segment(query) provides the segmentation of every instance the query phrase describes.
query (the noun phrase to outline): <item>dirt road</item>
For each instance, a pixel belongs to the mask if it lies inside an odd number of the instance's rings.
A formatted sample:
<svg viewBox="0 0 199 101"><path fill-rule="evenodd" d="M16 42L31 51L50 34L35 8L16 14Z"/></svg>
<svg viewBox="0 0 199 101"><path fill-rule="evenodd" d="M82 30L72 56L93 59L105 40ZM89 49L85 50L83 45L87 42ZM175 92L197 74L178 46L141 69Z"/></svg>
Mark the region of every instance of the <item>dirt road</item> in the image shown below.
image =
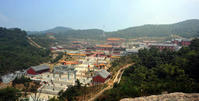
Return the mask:
<svg viewBox="0 0 199 101"><path fill-rule="evenodd" d="M128 64L124 66L119 69L115 77L113 77L113 80L109 80L109 82L107 82L108 86L100 91L99 93L95 94L95 96L94 96L87 101L93 101L101 95L102 95L104 91L108 90L113 88L114 83L119 83L123 74L124 70L130 66L134 65L132 64Z"/></svg>
<svg viewBox="0 0 199 101"><path fill-rule="evenodd" d="M46 49L44 48L39 45L34 41L31 39L32 38L27 36L27 38L29 41L29 43L33 46L38 47L36 48L41 48Z"/></svg>

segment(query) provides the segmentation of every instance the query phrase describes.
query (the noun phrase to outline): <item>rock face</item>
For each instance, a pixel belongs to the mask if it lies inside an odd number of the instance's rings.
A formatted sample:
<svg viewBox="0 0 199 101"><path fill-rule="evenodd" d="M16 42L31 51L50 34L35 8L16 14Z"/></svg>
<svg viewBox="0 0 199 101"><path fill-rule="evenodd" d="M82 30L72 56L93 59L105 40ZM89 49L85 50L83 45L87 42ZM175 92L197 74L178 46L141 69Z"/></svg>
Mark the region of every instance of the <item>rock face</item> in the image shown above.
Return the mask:
<svg viewBox="0 0 199 101"><path fill-rule="evenodd" d="M122 101L199 101L199 93L191 93L189 94L176 92L176 93L165 94L159 95L155 95L144 97L130 98L126 98L119 100Z"/></svg>

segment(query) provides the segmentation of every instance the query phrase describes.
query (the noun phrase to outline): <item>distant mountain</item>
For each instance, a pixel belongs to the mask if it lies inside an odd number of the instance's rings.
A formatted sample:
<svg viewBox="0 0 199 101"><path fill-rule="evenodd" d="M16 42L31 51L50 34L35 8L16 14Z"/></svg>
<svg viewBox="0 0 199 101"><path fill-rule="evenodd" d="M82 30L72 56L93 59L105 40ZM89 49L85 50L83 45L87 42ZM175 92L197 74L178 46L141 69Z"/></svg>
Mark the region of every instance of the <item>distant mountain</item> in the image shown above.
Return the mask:
<svg viewBox="0 0 199 101"><path fill-rule="evenodd" d="M135 27L131 27L126 29L110 32L106 32L108 33L108 36L121 37L129 38L134 37L140 37L144 36L155 37L164 36L168 36L172 34L174 34L185 37L192 37L199 36L199 20L197 19L191 19L193 20L188 20L181 22L173 24L168 24L152 25L152 24Z"/></svg>
<svg viewBox="0 0 199 101"><path fill-rule="evenodd" d="M103 38L103 32L105 31L98 29L88 29L84 30L69 30L65 32L59 33L55 33L54 36L59 39L72 38L87 39L99 39Z"/></svg>
<svg viewBox="0 0 199 101"><path fill-rule="evenodd" d="M71 41L78 40L86 40L84 39L93 40L104 40L107 38L103 36L104 31L99 29L88 29L86 30L70 30L63 32L55 33L51 33L35 34L29 35L34 41L38 43L43 47L48 48L58 42L59 43L70 43Z"/></svg>
<svg viewBox="0 0 199 101"><path fill-rule="evenodd" d="M48 33L62 33L66 32L70 30L74 30L72 28L59 26L60 27L54 27L56 28L49 29L45 31L43 31L41 32Z"/></svg>
<svg viewBox="0 0 199 101"><path fill-rule="evenodd" d="M51 29L50 29L42 31L28 31L26 32L30 35L31 34L39 34L52 33L64 33L70 30L74 30L72 28L59 26Z"/></svg>
<svg viewBox="0 0 199 101"><path fill-rule="evenodd" d="M59 34L62 38L66 37L81 38L90 38L99 39L109 37L113 37L130 38L141 37L145 36L152 37L162 37L166 36L167 37L173 34L178 35L184 37L194 37L199 36L199 20L197 19L191 19L193 20L188 20L181 22L173 24L162 24L156 25L150 24L141 26L133 27L128 28L116 31L110 32L104 32L103 30L97 29L96 29L76 30L71 28L65 27L55 27L55 28L44 31L36 32L31 32L31 34L40 33L44 33L42 34L49 33L55 33L59 38ZM30 34L29 31L28 33ZM106 34L103 34L104 33Z"/></svg>

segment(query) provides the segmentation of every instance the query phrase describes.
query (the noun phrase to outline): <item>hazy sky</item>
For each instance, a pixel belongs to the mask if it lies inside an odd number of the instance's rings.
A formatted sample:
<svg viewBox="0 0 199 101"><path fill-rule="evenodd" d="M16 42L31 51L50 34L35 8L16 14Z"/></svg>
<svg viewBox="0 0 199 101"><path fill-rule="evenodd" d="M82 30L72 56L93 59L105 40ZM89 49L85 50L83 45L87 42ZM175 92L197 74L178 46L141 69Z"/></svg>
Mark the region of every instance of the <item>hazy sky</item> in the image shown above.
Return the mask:
<svg viewBox="0 0 199 101"><path fill-rule="evenodd" d="M103 29L108 31L113 30L123 29L124 28L146 24L162 24L173 23L189 19L199 19L199 0L0 0L0 27L17 27L21 28L25 30L38 30L36 31L52 28L56 26L60 26L71 27L75 29L83 29L98 28Z"/></svg>

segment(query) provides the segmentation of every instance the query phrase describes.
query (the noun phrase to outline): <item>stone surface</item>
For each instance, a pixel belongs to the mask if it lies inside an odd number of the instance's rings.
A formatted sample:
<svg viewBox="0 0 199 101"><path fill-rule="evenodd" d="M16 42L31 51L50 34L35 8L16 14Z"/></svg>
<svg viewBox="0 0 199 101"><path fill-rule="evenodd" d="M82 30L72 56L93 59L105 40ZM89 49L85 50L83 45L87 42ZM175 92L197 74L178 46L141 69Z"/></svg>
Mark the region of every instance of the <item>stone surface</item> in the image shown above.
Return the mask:
<svg viewBox="0 0 199 101"><path fill-rule="evenodd" d="M167 94L157 95L153 95L144 97L130 98L126 98L119 100L122 101L199 101L199 93L183 93L178 92L174 93Z"/></svg>

